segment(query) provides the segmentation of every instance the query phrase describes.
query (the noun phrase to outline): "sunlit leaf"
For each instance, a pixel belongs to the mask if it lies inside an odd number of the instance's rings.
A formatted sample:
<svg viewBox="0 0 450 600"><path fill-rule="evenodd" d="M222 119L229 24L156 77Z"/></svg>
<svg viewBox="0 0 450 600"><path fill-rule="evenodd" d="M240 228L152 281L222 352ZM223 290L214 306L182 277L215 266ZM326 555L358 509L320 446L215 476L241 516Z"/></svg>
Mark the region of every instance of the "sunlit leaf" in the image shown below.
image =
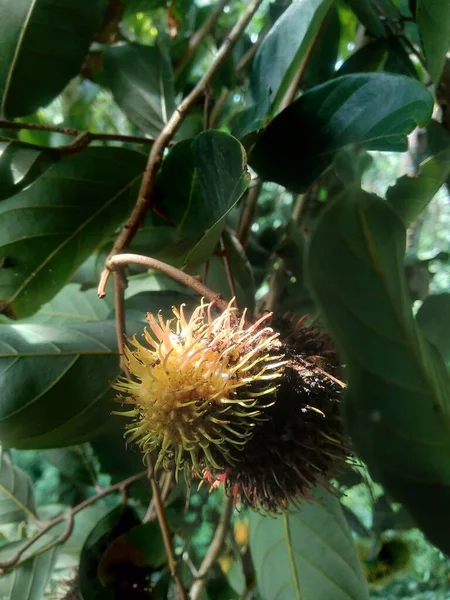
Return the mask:
<svg viewBox="0 0 450 600"><path fill-rule="evenodd" d="M106 5L105 0L60 0L56 3L50 0L13 0L2 3L2 17L0 21L0 38L2 42L2 54L0 64L0 115L12 118L29 114L48 103L59 94L72 77L78 74L83 60L88 51L93 35L100 24Z"/></svg>
<svg viewBox="0 0 450 600"><path fill-rule="evenodd" d="M256 513L250 514L250 546L257 577L258 587L264 600L316 600L320 598L338 600L365 600L369 598L367 586L350 531L343 515L338 499L319 488L315 493L316 501L309 503L303 502L300 509L291 509L287 512L274 518Z"/></svg>

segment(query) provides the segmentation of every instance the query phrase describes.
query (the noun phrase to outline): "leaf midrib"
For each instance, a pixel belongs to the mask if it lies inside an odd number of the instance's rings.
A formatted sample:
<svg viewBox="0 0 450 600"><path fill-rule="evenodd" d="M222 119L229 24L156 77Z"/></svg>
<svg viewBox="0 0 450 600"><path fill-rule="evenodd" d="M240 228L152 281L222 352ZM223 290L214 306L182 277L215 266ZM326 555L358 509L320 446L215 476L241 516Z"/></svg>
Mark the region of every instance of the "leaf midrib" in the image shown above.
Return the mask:
<svg viewBox="0 0 450 600"><path fill-rule="evenodd" d="M95 219L113 203L128 189L138 180L142 177L142 173L141 173L130 181L97 210L94 214L85 221L69 236L46 257L39 266L36 267L31 274L27 277L8 301L12 304L17 297L51 260L67 245L74 239Z"/></svg>
<svg viewBox="0 0 450 600"><path fill-rule="evenodd" d="M5 86L1 108L1 114L5 115L5 107L10 89L14 71L18 60L21 49L30 20L35 7L38 0L32 0L28 10L27 15L21 28L19 37L17 41L16 47L13 58L11 62L6 81Z"/></svg>

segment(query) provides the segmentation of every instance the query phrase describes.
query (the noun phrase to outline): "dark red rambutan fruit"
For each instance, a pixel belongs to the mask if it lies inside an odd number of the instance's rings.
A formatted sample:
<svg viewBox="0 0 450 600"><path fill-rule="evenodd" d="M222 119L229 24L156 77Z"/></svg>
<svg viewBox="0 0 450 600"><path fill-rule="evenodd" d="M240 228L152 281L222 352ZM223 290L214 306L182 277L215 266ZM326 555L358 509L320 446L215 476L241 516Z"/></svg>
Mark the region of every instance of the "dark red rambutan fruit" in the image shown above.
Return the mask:
<svg viewBox="0 0 450 600"><path fill-rule="evenodd" d="M328 480L342 469L349 453L347 441L342 431L339 398L343 385L337 377L340 370L337 357L331 347L329 338L316 328L306 326L304 319L295 326L286 318L273 318L271 326L279 331L286 363L284 373L274 394L274 402L265 414L265 420L261 422L239 456L239 461L222 472L206 473L208 481L223 483L226 490L244 505L273 512L285 509L288 505L304 498L309 499L311 490L318 484L328 487Z"/></svg>
<svg viewBox="0 0 450 600"><path fill-rule="evenodd" d="M307 326L304 319L295 324L285 317L264 316L252 325L231 305L218 317L212 316L212 306L201 303L188 320L182 310L173 309L175 318L170 321L148 315L150 330L145 332L145 346L133 338L130 348L125 348L125 360L132 377L116 382L115 387L123 394L120 399L132 408L125 415L133 418L127 430L140 444L144 452L158 451L157 467L170 468L183 472L186 479L203 478L214 486L223 483L227 491L243 504L274 512L301 498L309 498L311 489L318 484L327 485L328 478L337 474L348 453L341 427L339 396L343 386L339 379L339 363L327 336L314 327Z"/></svg>

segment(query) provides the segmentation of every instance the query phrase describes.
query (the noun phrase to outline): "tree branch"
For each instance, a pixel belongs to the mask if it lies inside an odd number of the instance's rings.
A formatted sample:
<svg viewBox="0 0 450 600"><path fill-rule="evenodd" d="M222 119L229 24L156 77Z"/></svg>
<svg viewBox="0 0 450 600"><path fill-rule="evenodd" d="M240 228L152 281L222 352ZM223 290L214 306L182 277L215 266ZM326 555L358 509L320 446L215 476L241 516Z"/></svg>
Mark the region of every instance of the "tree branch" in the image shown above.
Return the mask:
<svg viewBox="0 0 450 600"><path fill-rule="evenodd" d="M220 243L221 253L225 269L230 290L232 299L234 297L237 304L237 295L236 288L232 271L228 255L227 249L225 245L223 233L220 239Z"/></svg>
<svg viewBox="0 0 450 600"><path fill-rule="evenodd" d="M142 220L152 203L153 190L163 153L174 136L187 114L202 95L240 37L263 0L250 0L249 4L224 41L217 53L213 62L192 91L184 98L171 117L152 146L135 206L127 222L119 234L110 253L109 258L121 252L130 243L141 224ZM105 287L110 274L107 260L101 279Z"/></svg>
<svg viewBox="0 0 450 600"><path fill-rule="evenodd" d="M167 275L176 281L186 286L215 304L219 310L223 311L228 307L228 302L224 300L220 294L214 292L197 279L174 267L156 259L149 257L133 254L119 254L110 258L107 262L107 269L108 273L124 266L131 264L139 265L148 269L152 269L157 270ZM101 278L98 290L99 297L104 297L107 278L104 271Z"/></svg>
<svg viewBox="0 0 450 600"><path fill-rule="evenodd" d="M115 313L116 335L118 348L120 359L120 368L128 378L129 377L129 373L123 359L123 349L126 333L125 305L124 292L127 285L123 270L124 269L119 269L114 272L114 299Z"/></svg>
<svg viewBox="0 0 450 600"><path fill-rule="evenodd" d="M79 137L84 136L88 144L94 141L119 141L140 144L154 144L154 139L142 136L127 135L112 133L105 133L87 132L73 128L59 127L53 125L17 122L0 119L0 129L17 130L28 130L45 131L63 134L68 136ZM29 144L25 142L20 142L28 147L39 149L44 149L55 150L59 148L70 147L71 145L55 147L33 144ZM18 140L13 140L17 142Z"/></svg>
<svg viewBox="0 0 450 600"><path fill-rule="evenodd" d="M250 229L254 219L258 200L263 184L262 180L258 179L255 184L248 189L241 215L237 235L239 240L243 248L246 249L248 245Z"/></svg>
<svg viewBox="0 0 450 600"><path fill-rule="evenodd" d="M73 529L73 520L76 514L100 499L114 492L126 489L126 488L147 475L147 471L144 471L106 488L102 490L95 495L85 500L73 508L68 515L62 515L53 519L43 526L33 537L26 541L22 547L8 560L0 562L0 573L6 569L16 567L38 554L64 542L70 537ZM55 540L43 549L39 549L36 554L31 555L19 564L19 561L24 552L46 533L58 524L67 521L67 526L65 531Z"/></svg>
<svg viewBox="0 0 450 600"><path fill-rule="evenodd" d="M208 17L203 24L192 36L189 41L188 47L181 57L175 68L174 73L175 77L178 77L186 65L195 53L205 38L213 28L221 14L225 6L228 4L229 0L219 0Z"/></svg>
<svg viewBox="0 0 450 600"><path fill-rule="evenodd" d="M147 473L151 484L155 510L161 531L169 565L170 572L176 583L178 588L179 594L181 600L187 600L186 592L183 584L177 572L177 562L173 551L171 538L164 509L160 493L160 489L155 477L153 463L150 454L147 454L146 459L148 469Z"/></svg>
<svg viewBox="0 0 450 600"><path fill-rule="evenodd" d="M232 513L233 505L233 499L225 495L222 512L214 536L198 572L189 594L189 600L199 600L206 582L207 575L210 569L218 557L223 547L225 539Z"/></svg>

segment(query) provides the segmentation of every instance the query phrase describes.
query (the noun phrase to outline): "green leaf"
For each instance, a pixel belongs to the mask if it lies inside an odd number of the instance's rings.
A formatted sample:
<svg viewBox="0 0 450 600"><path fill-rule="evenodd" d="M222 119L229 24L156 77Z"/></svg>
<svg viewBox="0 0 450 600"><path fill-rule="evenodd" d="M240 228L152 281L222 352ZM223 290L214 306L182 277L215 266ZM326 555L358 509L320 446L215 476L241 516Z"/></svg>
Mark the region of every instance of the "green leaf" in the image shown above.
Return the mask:
<svg viewBox="0 0 450 600"><path fill-rule="evenodd" d="M12 141L8 142L0 141L0 200L7 198L19 192L32 183L50 167L54 163L55 158L50 151L40 151L25 147L22 143Z"/></svg>
<svg viewBox="0 0 450 600"><path fill-rule="evenodd" d="M339 46L341 35L341 25L337 8L333 5L327 13L322 23L314 41L314 49L307 58L307 63L301 81L301 89L305 91L326 81L334 77L336 65L339 57Z"/></svg>
<svg viewBox="0 0 450 600"><path fill-rule="evenodd" d="M31 480L27 474L19 468L14 466L9 455L0 447L0 524L18 523L24 521L28 521L28 518L35 515L35 505L33 485Z"/></svg>
<svg viewBox="0 0 450 600"><path fill-rule="evenodd" d="M250 547L257 577L258 587L264 600L316 600L320 598L338 600L364 600L369 598L367 586L351 535L337 498L319 488L315 493L315 501L310 503L303 502L300 509L291 509L287 512L272 518L256 513L250 514Z"/></svg>
<svg viewBox="0 0 450 600"><path fill-rule="evenodd" d="M115 326L113 320L64 328L37 324L0 325L0 387L2 391L2 401L0 409L0 438L5 445L21 449L53 448L79 444L89 440L104 430L113 408L111 384L118 373L118 356L115 335Z"/></svg>
<svg viewBox="0 0 450 600"><path fill-rule="evenodd" d="M420 215L450 175L450 148L433 156L422 163L419 173L412 177L405 175L398 179L394 185L387 190L386 197L390 204L402 219L406 227L409 227Z"/></svg>
<svg viewBox="0 0 450 600"><path fill-rule="evenodd" d="M15 600L43 600L46 587L51 576L58 552L58 548L55 547L27 561L19 567L5 574L0 577L0 598ZM6 546L2 546L0 558L2 560L6 559L16 551L23 542L13 542Z"/></svg>
<svg viewBox="0 0 450 600"><path fill-rule="evenodd" d="M299 0L289 6L271 29L258 50L252 66L251 79L251 89L253 98L258 108L258 116L263 116L271 110L273 114L277 112L281 102L294 76L298 71L314 40L318 35L323 22L334 0Z"/></svg>
<svg viewBox="0 0 450 600"><path fill-rule="evenodd" d="M114 589L106 588L103 582L100 580L98 571L100 559L111 543L117 538L139 524L135 511L128 506L121 505L113 509L98 521L92 529L84 544L81 554L79 570L79 585L83 600L112 600L117 597L114 593Z"/></svg>
<svg viewBox="0 0 450 600"><path fill-rule="evenodd" d="M195 140L192 147L194 156L194 160L205 205L208 209L209 219L207 223L203 223L205 233L196 245L188 254L186 258L186 265L200 264L211 256L226 224L227 215L236 204L248 186L250 177L247 171L247 157L244 149L237 139L227 134L211 130L200 134Z"/></svg>
<svg viewBox="0 0 450 600"><path fill-rule="evenodd" d="M450 545L447 533L450 526L448 507L450 500L450 381L446 367L436 348L426 340L414 321L404 271L405 229L400 219L388 203L359 189L349 189L325 210L311 239L308 264L310 285L345 365L348 385L343 404L344 418L355 449L368 466L372 476L381 483L393 498L402 503L432 542L444 551L450 552Z"/></svg>
<svg viewBox="0 0 450 600"><path fill-rule="evenodd" d="M20 323L36 323L59 326L66 325L107 320L108 316L111 312L114 302L111 294L102 299L98 297L97 290L93 288L83 291L80 285L73 283L69 283L61 289L55 297L47 303L43 305L39 311L30 317L25 319L21 319ZM8 320L7 323L13 323Z"/></svg>
<svg viewBox="0 0 450 600"><path fill-rule="evenodd" d="M389 32L384 21L380 18L380 14L377 10L377 7L381 7L380 10L386 15L394 18L398 18L396 11L392 12L392 5L390 0L380 0L378 5L374 4L371 0L348 0L348 3L362 24L367 28L371 35L377 38L386 38Z"/></svg>
<svg viewBox="0 0 450 600"><path fill-rule="evenodd" d="M450 3L446 0L417 0L416 18L423 45L428 68L431 78L437 86L446 60L446 54L450 48Z"/></svg>
<svg viewBox="0 0 450 600"><path fill-rule="evenodd" d="M132 122L144 132L151 136L157 136L175 110L175 93L172 69L169 57L161 46L147 46L135 43L126 43L107 48L103 54L103 69L96 75L95 80L110 89L116 102Z"/></svg>
<svg viewBox="0 0 450 600"><path fill-rule="evenodd" d="M448 366L450 366L450 294L445 293L429 296L419 309L416 318L418 324L426 338L435 345Z"/></svg>
<svg viewBox="0 0 450 600"><path fill-rule="evenodd" d="M79 73L80 66L88 50L93 36L100 24L105 8L105 0L60 0L56 3L51 0L15 0L3 4L2 17L0 24L0 38L2 42L2 59L0 63L0 114L7 118L22 116L35 112L38 108L47 104L60 93L69 80Z"/></svg>
<svg viewBox="0 0 450 600"><path fill-rule="evenodd" d="M15 196L0 203L0 254L7 263L0 271L0 308L8 317L21 318L31 315L52 298L70 279L76 270L96 248L106 242L128 213L134 203L145 163L145 157L137 152L120 148L96 148L92 147L75 156L59 161L32 185Z"/></svg>
<svg viewBox="0 0 450 600"><path fill-rule="evenodd" d="M355 144L362 145L372 150L393 151L403 151L407 149L407 136L417 125L425 126L431 117L433 106L432 96L422 84L405 76L376 73L343 76L311 89L274 118L259 138L250 155L249 162L262 178L281 184L296 192L302 192L330 165L337 151Z"/></svg>
<svg viewBox="0 0 450 600"><path fill-rule="evenodd" d="M194 141L184 141L177 144L169 153L162 166L158 181L158 196L164 199L164 209L171 220L176 226L180 237L179 241L165 248L164 257L171 262L177 259L190 266L201 264L211 257L226 223L227 216L247 188L249 181L246 165L246 154L242 145L232 136L222 132L210 130L199 135Z"/></svg>
<svg viewBox="0 0 450 600"><path fill-rule="evenodd" d="M99 576L103 582L113 582L120 573L120 566L124 564L132 565L139 568L148 567L156 569L167 563L167 557L160 527L157 521L151 521L132 528L122 535L113 540L104 553L99 561L98 570Z"/></svg>
<svg viewBox="0 0 450 600"><path fill-rule="evenodd" d="M92 455L92 451L88 445L79 445L71 447L46 450L44 453L45 458L54 466L58 469L63 476L73 482L86 486L95 486L97 482L97 478L96 467Z"/></svg>

